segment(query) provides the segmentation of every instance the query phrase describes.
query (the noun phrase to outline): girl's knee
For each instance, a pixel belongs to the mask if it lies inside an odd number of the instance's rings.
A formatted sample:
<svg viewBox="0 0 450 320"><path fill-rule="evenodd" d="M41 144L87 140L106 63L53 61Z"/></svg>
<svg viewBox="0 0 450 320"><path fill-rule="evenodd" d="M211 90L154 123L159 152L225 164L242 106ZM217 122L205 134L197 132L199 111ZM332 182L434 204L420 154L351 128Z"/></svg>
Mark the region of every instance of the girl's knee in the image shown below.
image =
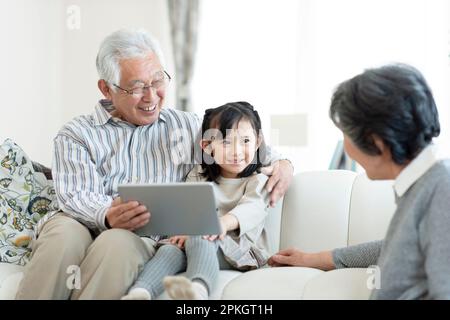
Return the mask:
<svg viewBox="0 0 450 320"><path fill-rule="evenodd" d="M175 255L180 256L184 255L184 254L183 250L178 247L178 246L170 244L164 244L157 250L157 254L170 255Z"/></svg>
<svg viewBox="0 0 450 320"><path fill-rule="evenodd" d="M191 236L186 240L185 245L186 250L188 250L191 248L203 247L207 247L216 248L217 246L216 242L210 241L205 239L204 240L202 236Z"/></svg>

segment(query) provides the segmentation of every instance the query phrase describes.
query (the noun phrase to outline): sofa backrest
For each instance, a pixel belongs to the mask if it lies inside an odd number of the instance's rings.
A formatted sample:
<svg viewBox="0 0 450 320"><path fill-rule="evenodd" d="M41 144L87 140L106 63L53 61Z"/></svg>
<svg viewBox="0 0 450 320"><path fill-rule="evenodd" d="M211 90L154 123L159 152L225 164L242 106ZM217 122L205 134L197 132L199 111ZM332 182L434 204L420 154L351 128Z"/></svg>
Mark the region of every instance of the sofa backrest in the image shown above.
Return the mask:
<svg viewBox="0 0 450 320"><path fill-rule="evenodd" d="M276 228L276 223L271 222L270 233L275 235L280 231L279 249L295 247L307 252L313 252L332 249L383 238L395 208L394 196L392 186L392 181L370 181L364 173L358 175L354 172L343 170L331 170L327 171L304 172L295 175L290 188L284 198L282 209L280 229ZM271 219L275 219L278 215L272 215Z"/></svg>
<svg viewBox="0 0 450 320"><path fill-rule="evenodd" d="M359 174L356 178L353 184L349 216L349 222L348 245L352 245L362 243L369 241L383 239L386 233L389 223L396 208L393 186L393 180L375 181L369 180L366 174Z"/></svg>
<svg viewBox="0 0 450 320"><path fill-rule="evenodd" d="M307 252L325 250L347 245L348 231L348 217L352 187L356 173L343 170L331 170L326 171L303 172L294 176L291 186L284 198L282 214L280 242L280 248L296 247Z"/></svg>
<svg viewBox="0 0 450 320"><path fill-rule="evenodd" d="M284 199L280 199L274 208L270 208L267 217L265 221L266 235L268 242L268 251L271 255L276 253L279 249L280 245L280 235L281 223L282 211L283 203Z"/></svg>

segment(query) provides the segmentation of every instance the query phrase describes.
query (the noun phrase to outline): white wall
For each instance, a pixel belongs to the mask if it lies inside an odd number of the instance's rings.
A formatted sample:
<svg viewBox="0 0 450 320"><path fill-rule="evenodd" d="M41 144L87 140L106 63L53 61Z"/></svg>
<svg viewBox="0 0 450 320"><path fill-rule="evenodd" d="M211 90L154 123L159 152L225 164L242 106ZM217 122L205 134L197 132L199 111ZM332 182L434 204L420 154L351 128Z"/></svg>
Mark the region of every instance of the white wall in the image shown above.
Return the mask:
<svg viewBox="0 0 450 320"><path fill-rule="evenodd" d="M24 148L31 158L49 165L51 158L52 139L59 126L62 112L60 103L61 99L61 31L60 22L62 17L59 13L62 6L60 2L52 0L18 0L13 2L4 0L0 0L0 38L2 42L0 53L0 68L1 72L0 83L0 140L11 138Z"/></svg>
<svg viewBox="0 0 450 320"><path fill-rule="evenodd" d="M72 118L78 115L91 113L95 104L101 96L97 86L98 77L96 72L95 61L96 54L101 41L106 35L122 27L145 28L159 39L167 61L169 74L173 72L167 12L165 0L25 0L6 1L0 0L0 37L3 43L0 52L0 69L2 73L0 80L0 139L11 138L24 148L31 158L47 165L51 165L52 151L52 140L61 126ZM67 22L74 15L66 10L74 4L80 11L80 29L69 29ZM172 83L167 104L172 105L174 88Z"/></svg>
<svg viewBox="0 0 450 320"><path fill-rule="evenodd" d="M314 94L310 103L316 107L310 111L311 129L310 136L314 137L311 146L315 163L321 163L326 149L332 150L336 140L335 136L341 134L328 119L328 108L332 91L338 83L359 73L364 69L392 62L410 63L422 71L433 91L440 115L441 127L441 137L437 140L447 148L450 155L450 115L450 88L448 47L449 13L448 0L366 0L362 1L358 0L311 0L314 16L312 28L315 45L309 48L313 57L310 61L314 79L309 85Z"/></svg>
<svg viewBox="0 0 450 320"><path fill-rule="evenodd" d="M170 32L167 13L166 0L64 0L65 6L75 5L79 7L81 19L80 29L70 30L65 27L63 46L64 62L62 80L64 84L63 94L64 100L63 120L67 121L78 115L91 113L96 103L102 96L97 87L98 76L95 65L95 59L100 44L104 37L116 30L122 28L143 28L150 32L159 40L166 58L168 73L173 74L172 52L170 40ZM170 86L169 96L166 105L172 106L174 82Z"/></svg>

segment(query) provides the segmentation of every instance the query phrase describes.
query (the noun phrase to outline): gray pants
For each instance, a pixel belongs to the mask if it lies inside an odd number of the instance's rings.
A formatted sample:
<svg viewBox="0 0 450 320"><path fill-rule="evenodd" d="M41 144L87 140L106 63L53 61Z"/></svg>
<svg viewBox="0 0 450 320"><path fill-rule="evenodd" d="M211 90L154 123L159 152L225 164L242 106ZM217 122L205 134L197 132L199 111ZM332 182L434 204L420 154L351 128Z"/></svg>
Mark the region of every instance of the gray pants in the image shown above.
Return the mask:
<svg viewBox="0 0 450 320"><path fill-rule="evenodd" d="M96 239L92 238L87 228L73 219L62 214L54 217L45 224L37 240L32 242L33 255L30 261L26 266L24 277L21 282L15 299L120 299L137 277L147 261L152 257L155 251L155 242L150 239L142 239L130 231L119 229L113 229L102 232ZM80 288L69 285L73 274L68 273L69 268L73 266L79 267Z"/></svg>
<svg viewBox="0 0 450 320"><path fill-rule="evenodd" d="M210 294L218 278L219 268L224 269L229 269L230 265L224 259L220 249L218 251L218 245L217 241L212 242L201 238L200 236L191 236L186 240L184 251L176 246L169 244L165 244L158 248L156 253L145 266L132 288L146 288L154 299L164 292L162 280L166 276L174 275L182 271L186 271L186 277L192 280L201 281L206 287Z"/></svg>

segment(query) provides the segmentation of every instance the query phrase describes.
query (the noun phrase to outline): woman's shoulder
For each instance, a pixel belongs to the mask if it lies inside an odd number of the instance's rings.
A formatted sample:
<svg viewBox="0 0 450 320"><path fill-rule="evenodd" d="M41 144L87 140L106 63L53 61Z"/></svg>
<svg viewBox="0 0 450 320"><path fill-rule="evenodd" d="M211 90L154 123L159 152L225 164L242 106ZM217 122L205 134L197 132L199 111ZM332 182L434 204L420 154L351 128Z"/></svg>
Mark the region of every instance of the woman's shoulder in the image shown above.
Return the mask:
<svg viewBox="0 0 450 320"><path fill-rule="evenodd" d="M433 183L437 185L435 186L443 191L443 190L450 192L450 159L443 159L438 161L431 167L429 171L426 175L426 180L429 185Z"/></svg>
<svg viewBox="0 0 450 320"><path fill-rule="evenodd" d="M423 176L423 180L426 180L427 184L429 184L433 183L441 185L450 187L450 159L441 159L434 164Z"/></svg>

